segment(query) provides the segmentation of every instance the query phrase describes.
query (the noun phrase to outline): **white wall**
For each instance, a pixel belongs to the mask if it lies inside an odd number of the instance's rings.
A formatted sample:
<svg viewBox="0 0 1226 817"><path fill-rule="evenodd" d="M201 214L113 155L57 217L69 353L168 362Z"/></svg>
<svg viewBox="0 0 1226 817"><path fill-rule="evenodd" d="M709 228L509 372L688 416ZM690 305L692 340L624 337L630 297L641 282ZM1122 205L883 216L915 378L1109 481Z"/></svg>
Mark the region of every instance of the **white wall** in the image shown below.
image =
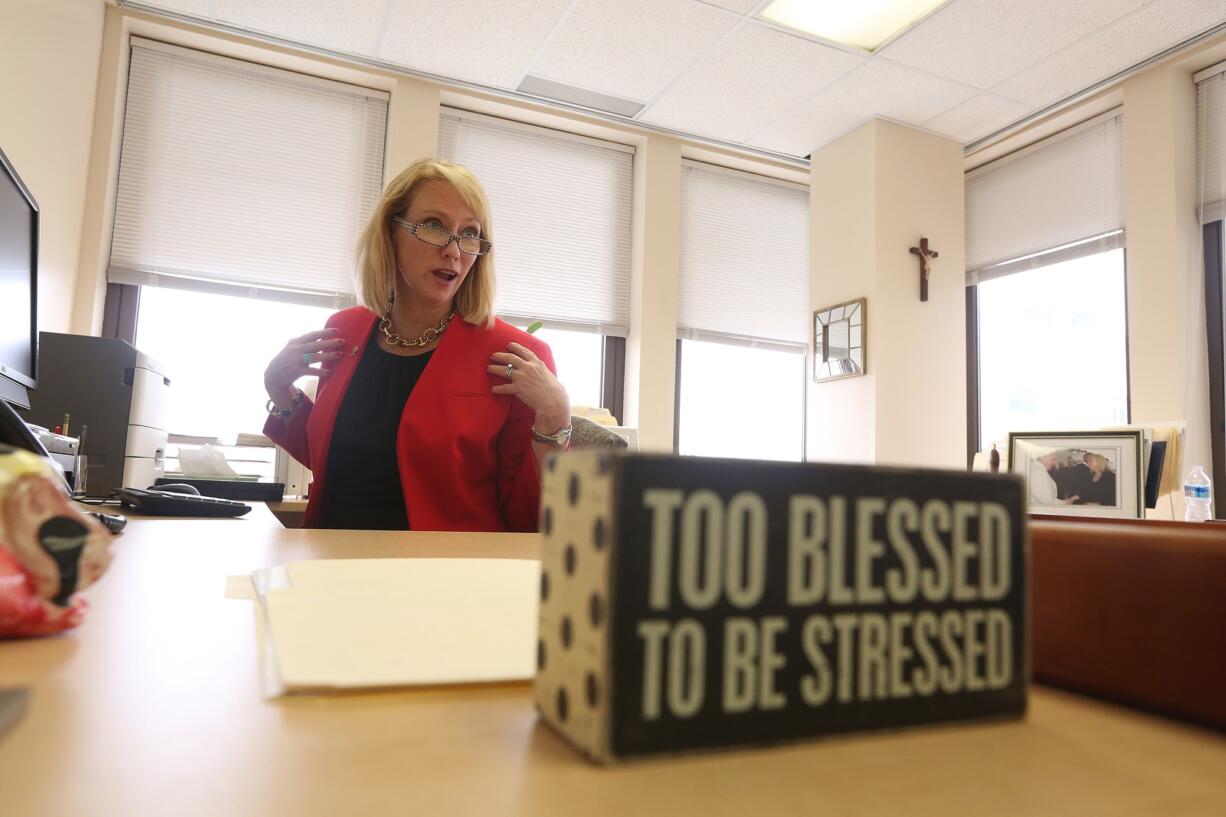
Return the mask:
<svg viewBox="0 0 1226 817"><path fill-rule="evenodd" d="M877 261L877 122L873 121L811 155L810 180L810 263L811 273L810 300L811 312L868 295L865 376L808 384L809 417L806 460L871 464L876 461L877 382L880 372L875 292Z"/></svg>
<svg viewBox="0 0 1226 817"><path fill-rule="evenodd" d="M1197 209L1195 92L1190 69L1172 63L1139 75L1124 84L1124 151L1129 347L1132 420L1139 425L1179 419L1187 422L1183 470L1197 463L1211 470L1207 352L1202 247Z"/></svg>
<svg viewBox="0 0 1226 817"><path fill-rule="evenodd" d="M673 449L676 376L676 341L677 323L681 178L681 143L674 139L651 135L636 156L634 184L636 190L633 220L635 255L632 267L631 294L631 331L627 341L625 424L638 428L640 450L670 453Z"/></svg>
<svg viewBox="0 0 1226 817"><path fill-rule="evenodd" d="M0 144L40 206L39 328L45 331L65 331L69 329L86 192L86 179L97 86L105 4L102 0L4 0L0 23Z"/></svg>
<svg viewBox="0 0 1226 817"><path fill-rule="evenodd" d="M866 296L866 375L810 385L811 419L807 457L812 460L962 468L966 460L964 236L962 146L950 140L887 121L874 120L811 156L811 300L814 310ZM925 235L940 255L931 265L928 302L919 301L918 259L908 251Z"/></svg>
<svg viewBox="0 0 1226 817"><path fill-rule="evenodd" d="M878 369L889 374L880 381L877 393L877 463L960 469L966 467L966 363L964 175L962 171L962 145L952 140L889 122L878 122L877 153L877 309L870 311L870 334L879 348ZM924 235L940 256L931 262L928 302L919 301L918 257L908 252Z"/></svg>

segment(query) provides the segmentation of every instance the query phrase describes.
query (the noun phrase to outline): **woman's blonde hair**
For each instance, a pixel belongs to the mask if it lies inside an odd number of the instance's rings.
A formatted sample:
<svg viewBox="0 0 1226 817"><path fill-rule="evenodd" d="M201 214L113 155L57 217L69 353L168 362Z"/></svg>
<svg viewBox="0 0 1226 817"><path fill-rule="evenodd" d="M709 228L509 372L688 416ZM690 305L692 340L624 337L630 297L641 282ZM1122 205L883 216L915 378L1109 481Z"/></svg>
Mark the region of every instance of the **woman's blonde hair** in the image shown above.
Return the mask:
<svg viewBox="0 0 1226 817"><path fill-rule="evenodd" d="M388 184L358 242L356 262L356 281L359 304L380 315L387 313L397 274L393 235L396 225L392 218L406 215L418 185L426 181L439 180L451 184L477 216L483 238L493 243L489 204L483 188L471 172L461 165L432 158L415 161ZM494 250L484 255L478 256L455 297L454 308L469 324L493 326L493 302L495 287Z"/></svg>
<svg viewBox="0 0 1226 817"><path fill-rule="evenodd" d="M1091 461L1097 463L1098 469L1101 473L1107 473L1112 470L1110 462L1106 456L1092 452L1087 452L1084 456L1085 462L1093 468Z"/></svg>

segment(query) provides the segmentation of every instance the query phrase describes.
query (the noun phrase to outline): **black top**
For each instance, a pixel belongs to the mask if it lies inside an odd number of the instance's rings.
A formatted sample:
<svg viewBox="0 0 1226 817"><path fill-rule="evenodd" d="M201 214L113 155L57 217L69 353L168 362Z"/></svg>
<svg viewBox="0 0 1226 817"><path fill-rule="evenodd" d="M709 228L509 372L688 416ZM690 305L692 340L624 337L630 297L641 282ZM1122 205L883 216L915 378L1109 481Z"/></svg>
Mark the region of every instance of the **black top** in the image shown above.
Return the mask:
<svg viewBox="0 0 1226 817"><path fill-rule="evenodd" d="M1099 505L1113 507L1117 505L1116 492L1116 474L1111 471L1104 471L1096 483L1091 479L1087 480L1078 494L1079 498L1075 504L1081 505L1094 503Z"/></svg>
<svg viewBox="0 0 1226 817"><path fill-rule="evenodd" d="M1057 498L1062 499L1068 499L1081 494L1085 486L1089 484L1092 477L1092 473L1089 467L1083 463L1077 463L1070 466L1058 467L1049 472L1057 486Z"/></svg>
<svg viewBox="0 0 1226 817"><path fill-rule="evenodd" d="M408 530L409 526L397 461L397 433L407 400L430 359L432 352L416 356L399 356L380 348L376 323L341 402L331 439L325 481L327 487L321 510L321 528Z"/></svg>

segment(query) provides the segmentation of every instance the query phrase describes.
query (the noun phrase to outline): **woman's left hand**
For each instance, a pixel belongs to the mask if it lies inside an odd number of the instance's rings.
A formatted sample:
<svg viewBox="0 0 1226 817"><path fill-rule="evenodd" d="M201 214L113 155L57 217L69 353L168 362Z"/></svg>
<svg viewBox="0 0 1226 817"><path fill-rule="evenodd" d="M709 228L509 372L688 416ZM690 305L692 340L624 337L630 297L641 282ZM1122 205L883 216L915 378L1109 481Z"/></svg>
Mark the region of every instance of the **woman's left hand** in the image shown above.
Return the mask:
<svg viewBox="0 0 1226 817"><path fill-rule="evenodd" d="M517 343L508 343L507 352L496 352L491 355L492 363L486 368L490 374L505 378L507 382L492 386L493 393L514 395L535 412L537 430L548 435L569 424L570 420L570 404L565 388L545 364L528 348Z"/></svg>

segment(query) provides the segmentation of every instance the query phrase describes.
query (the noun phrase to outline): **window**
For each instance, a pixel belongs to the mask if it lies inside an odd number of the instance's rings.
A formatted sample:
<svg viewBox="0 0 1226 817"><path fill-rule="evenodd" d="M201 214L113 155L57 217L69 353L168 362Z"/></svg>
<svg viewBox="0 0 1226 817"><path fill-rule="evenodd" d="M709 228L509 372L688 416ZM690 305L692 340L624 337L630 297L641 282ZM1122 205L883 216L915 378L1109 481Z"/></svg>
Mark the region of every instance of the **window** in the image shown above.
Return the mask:
<svg viewBox="0 0 1226 817"><path fill-rule="evenodd" d="M624 337L628 334L633 158L631 147L451 109L444 111L440 124L440 155L470 168L487 191L493 215L497 277L496 311L503 319L522 327L539 320L545 325L536 335L550 345L572 405L605 406L621 421L621 383L608 376L624 370Z"/></svg>
<svg viewBox="0 0 1226 817"><path fill-rule="evenodd" d="M351 296L352 248L381 190L387 94L145 40L133 39L112 245L108 269L110 283L195 287L199 282L271 292L294 292L297 299L328 305Z"/></svg>
<svg viewBox="0 0 1226 817"><path fill-rule="evenodd" d="M997 443L1003 454L1008 432L1091 429L1129 422L1125 268L1121 151L1121 115L1111 112L969 172L966 181L968 319L968 455Z"/></svg>
<svg viewBox="0 0 1226 817"><path fill-rule="evenodd" d="M172 382L166 427L176 434L234 439L238 433L259 433L266 417L263 372L268 363L290 338L323 326L332 309L160 287L142 287L135 346L166 367Z"/></svg>
<svg viewBox="0 0 1226 817"><path fill-rule="evenodd" d="M683 166L681 258L678 327L679 331L676 448L682 454L801 461L804 457L804 433L807 331L809 317L808 196L806 188L759 176L688 161Z"/></svg>
<svg viewBox="0 0 1226 817"><path fill-rule="evenodd" d="M803 461L806 360L804 352L743 346L696 340L681 340L680 384L682 421L678 427L678 449L680 454L791 461Z"/></svg>
<svg viewBox="0 0 1226 817"><path fill-rule="evenodd" d="M132 302L124 293L140 287L134 332L136 346L168 367L172 377L167 426L170 433L228 439L239 433L259 431L264 421L262 371L289 338L322 327L329 313L353 303L351 274L353 246L381 190L388 95L380 92L133 37L112 245L108 267L109 312L130 312Z"/></svg>
<svg viewBox="0 0 1226 817"><path fill-rule="evenodd" d="M1091 429L1128 423L1127 343L1125 298L1124 249L1114 249L986 281L977 286L981 433L978 450L989 451L993 442L1004 443L1010 431Z"/></svg>

